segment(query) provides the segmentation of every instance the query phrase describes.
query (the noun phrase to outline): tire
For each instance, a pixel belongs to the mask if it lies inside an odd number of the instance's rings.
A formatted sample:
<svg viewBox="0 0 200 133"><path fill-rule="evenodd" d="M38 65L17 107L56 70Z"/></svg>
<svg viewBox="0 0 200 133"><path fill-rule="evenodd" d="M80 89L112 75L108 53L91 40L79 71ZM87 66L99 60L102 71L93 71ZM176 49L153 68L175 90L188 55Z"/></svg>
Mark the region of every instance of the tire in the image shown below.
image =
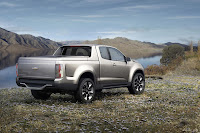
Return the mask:
<svg viewBox="0 0 200 133"><path fill-rule="evenodd" d="M97 93L101 93L102 91L102 89L100 89L96 90Z"/></svg>
<svg viewBox="0 0 200 133"><path fill-rule="evenodd" d="M145 79L144 75L140 73L136 73L133 78L132 81L131 86L128 87L128 89L131 95L132 94L137 94L138 95L143 93L145 88Z"/></svg>
<svg viewBox="0 0 200 133"><path fill-rule="evenodd" d="M93 100L95 96L95 85L93 81L89 78L85 78L80 80L78 89L76 93L76 96L75 96L77 100L81 103L91 103Z"/></svg>
<svg viewBox="0 0 200 133"><path fill-rule="evenodd" d="M49 99L49 98L51 94L52 93L47 93L43 91L37 90L31 90L32 96L36 99L45 100Z"/></svg>

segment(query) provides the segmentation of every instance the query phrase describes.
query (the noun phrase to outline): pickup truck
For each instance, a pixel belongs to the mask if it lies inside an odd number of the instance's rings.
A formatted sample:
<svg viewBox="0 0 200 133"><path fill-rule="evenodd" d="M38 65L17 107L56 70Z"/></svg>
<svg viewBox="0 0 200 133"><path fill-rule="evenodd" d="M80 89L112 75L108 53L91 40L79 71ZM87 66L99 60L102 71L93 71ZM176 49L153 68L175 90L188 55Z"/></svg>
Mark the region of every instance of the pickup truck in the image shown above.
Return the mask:
<svg viewBox="0 0 200 133"><path fill-rule="evenodd" d="M49 98L52 93L61 93L73 94L78 101L82 103L90 103L94 100L96 92L99 92L103 89L116 88L123 87L127 87L131 95L132 94L140 94L144 92L145 86L145 82L144 69L141 64L125 56L117 49L113 47L103 45L91 44L81 44L79 45L72 45L62 46L58 48L52 56L34 57L20 57L16 66L16 82L18 86L23 87L30 89L32 94L34 98L39 99L45 100Z"/></svg>

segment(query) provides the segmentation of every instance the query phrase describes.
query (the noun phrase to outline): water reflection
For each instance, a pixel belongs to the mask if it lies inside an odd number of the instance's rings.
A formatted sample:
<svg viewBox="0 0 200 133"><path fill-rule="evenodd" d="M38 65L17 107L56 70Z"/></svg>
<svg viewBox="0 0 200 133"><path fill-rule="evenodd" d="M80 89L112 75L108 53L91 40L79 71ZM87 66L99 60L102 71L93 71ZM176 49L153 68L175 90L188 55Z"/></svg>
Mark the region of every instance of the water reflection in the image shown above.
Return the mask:
<svg viewBox="0 0 200 133"><path fill-rule="evenodd" d="M7 51L0 51L0 88L6 88L17 87L16 83L15 82L16 74L16 70L15 65L18 60L19 57L30 57L48 55L52 55L54 51L52 50L40 50L36 51L28 51L21 53L16 53L18 52L12 53L11 53Z"/></svg>
<svg viewBox="0 0 200 133"><path fill-rule="evenodd" d="M144 68L148 67L146 66L157 64L155 65L160 65L160 60L162 56L160 55L156 56L144 58L142 58L136 59L136 60L143 65Z"/></svg>
<svg viewBox="0 0 200 133"><path fill-rule="evenodd" d="M16 82L16 70L15 66L11 66L11 67L6 68L2 70L0 70L0 89L2 88L6 88L17 87L15 80Z"/></svg>
<svg viewBox="0 0 200 133"><path fill-rule="evenodd" d="M24 57L37 56L48 55L52 55L54 51L50 50L44 50L30 51L26 51L22 53L15 52L13 53L9 52L5 50L4 51L0 51L0 70L5 68L11 66L15 65L19 57Z"/></svg>

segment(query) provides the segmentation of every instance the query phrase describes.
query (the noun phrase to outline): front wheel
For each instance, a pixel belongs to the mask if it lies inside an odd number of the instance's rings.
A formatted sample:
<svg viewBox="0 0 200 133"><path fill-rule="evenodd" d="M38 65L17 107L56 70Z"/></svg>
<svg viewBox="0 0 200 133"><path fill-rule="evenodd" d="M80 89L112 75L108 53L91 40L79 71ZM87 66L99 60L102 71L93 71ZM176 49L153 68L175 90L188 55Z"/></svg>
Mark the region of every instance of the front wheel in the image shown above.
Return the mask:
<svg viewBox="0 0 200 133"><path fill-rule="evenodd" d="M145 86L145 78L143 74L139 73L135 74L132 80L131 86L128 87L128 89L131 95L132 94L142 94L144 92Z"/></svg>
<svg viewBox="0 0 200 133"><path fill-rule="evenodd" d="M35 90L31 90L32 96L36 99L46 100L50 97L51 93L43 92L45 91Z"/></svg>
<svg viewBox="0 0 200 133"><path fill-rule="evenodd" d="M84 103L91 103L95 96L95 85L93 81L89 78L84 78L86 79L81 79L79 85L78 91L76 93L76 98L79 102Z"/></svg>

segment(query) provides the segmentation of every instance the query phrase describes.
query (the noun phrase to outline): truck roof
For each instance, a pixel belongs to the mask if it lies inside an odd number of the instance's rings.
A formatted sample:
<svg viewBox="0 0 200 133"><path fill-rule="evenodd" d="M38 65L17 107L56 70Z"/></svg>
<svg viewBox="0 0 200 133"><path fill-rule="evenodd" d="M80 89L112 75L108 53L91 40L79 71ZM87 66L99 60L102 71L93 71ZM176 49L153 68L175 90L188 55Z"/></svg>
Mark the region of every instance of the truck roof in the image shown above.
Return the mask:
<svg viewBox="0 0 200 133"><path fill-rule="evenodd" d="M107 45L94 44L70 44L68 45L64 45L60 47L67 46L105 46Z"/></svg>

